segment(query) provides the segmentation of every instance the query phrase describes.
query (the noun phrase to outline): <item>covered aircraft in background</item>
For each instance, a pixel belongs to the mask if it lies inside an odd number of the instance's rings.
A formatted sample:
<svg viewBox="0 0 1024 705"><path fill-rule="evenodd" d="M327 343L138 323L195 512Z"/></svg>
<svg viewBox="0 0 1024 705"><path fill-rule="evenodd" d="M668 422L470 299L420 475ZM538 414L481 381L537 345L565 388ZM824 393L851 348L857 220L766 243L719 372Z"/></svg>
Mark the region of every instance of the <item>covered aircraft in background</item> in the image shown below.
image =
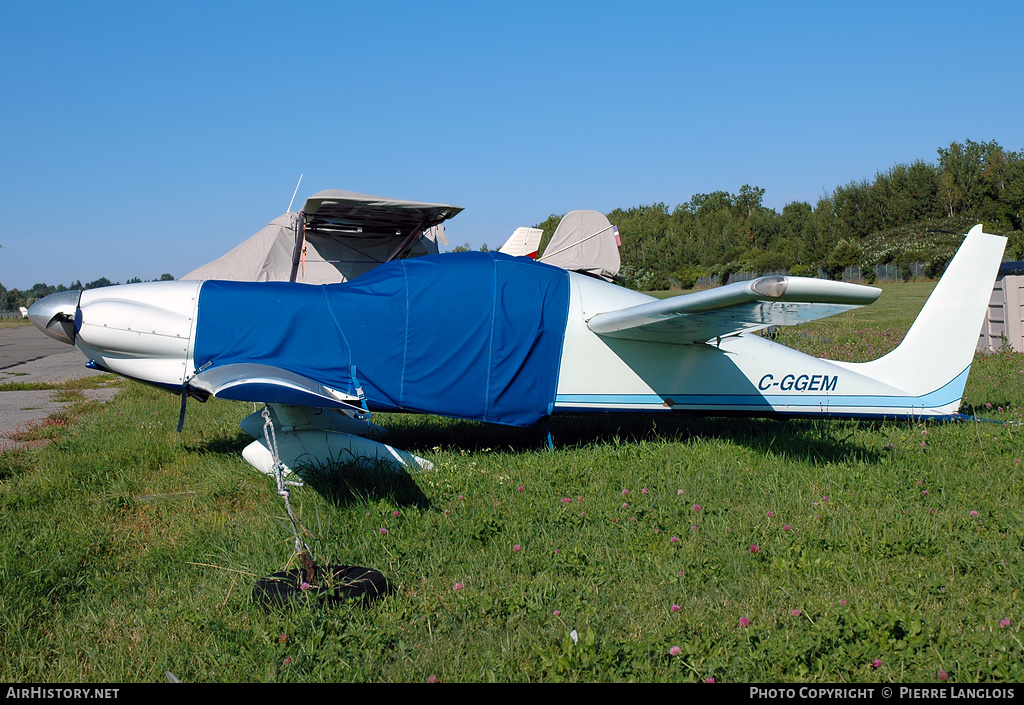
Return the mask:
<svg viewBox="0 0 1024 705"><path fill-rule="evenodd" d="M439 244L448 245L443 223L463 211L460 206L410 201L339 190L324 190L307 199L299 212L288 211L224 255L184 275L183 280L288 281L312 284L328 284L349 281L389 261L438 254ZM556 259L550 263L569 269L582 269L598 262L600 270L617 272L619 264L617 249L609 244L618 234L604 215L595 211L573 211L563 217L548 249ZM537 259L543 231L537 228L519 227L500 249L500 253ZM606 231L614 231L613 235L602 237Z"/></svg>
<svg viewBox="0 0 1024 705"><path fill-rule="evenodd" d="M443 223L464 210L454 205L410 201L339 190L324 190L307 199L299 212L289 211L221 257L188 273L182 280L287 281L315 284L337 283L351 280L386 262L398 259L438 254L438 243L447 244Z"/></svg>
<svg viewBox="0 0 1024 705"><path fill-rule="evenodd" d="M268 404L268 418L256 413L242 424L256 439L242 452L262 472L364 458L407 468L430 468L430 462L376 440L382 429L370 421L373 412L416 412L526 427L558 414L629 413L940 419L957 413L1006 239L973 228L907 335L896 349L874 362L848 363L812 357L753 334L770 326L798 324L873 303L881 290L856 284L776 275L660 300L610 283L618 269L617 234L604 216L591 210L567 214L540 261L493 252L470 252L408 258L392 257L348 282L324 285L203 279L135 284L54 294L31 306L29 317L45 334L76 346L94 367L165 388L185 398L220 398ZM429 221L421 221L387 251L401 254ZM276 444L266 431L273 422Z"/></svg>
<svg viewBox="0 0 1024 705"><path fill-rule="evenodd" d="M620 259L618 249L621 245L617 226L612 225L604 214L590 210L576 210L563 215L539 261L564 269L611 281L619 276Z"/></svg>
<svg viewBox="0 0 1024 705"><path fill-rule="evenodd" d="M519 227L515 230L510 238L499 250L499 252L513 256L524 256L536 260L538 256L540 242L543 234L543 230L536 228Z"/></svg>

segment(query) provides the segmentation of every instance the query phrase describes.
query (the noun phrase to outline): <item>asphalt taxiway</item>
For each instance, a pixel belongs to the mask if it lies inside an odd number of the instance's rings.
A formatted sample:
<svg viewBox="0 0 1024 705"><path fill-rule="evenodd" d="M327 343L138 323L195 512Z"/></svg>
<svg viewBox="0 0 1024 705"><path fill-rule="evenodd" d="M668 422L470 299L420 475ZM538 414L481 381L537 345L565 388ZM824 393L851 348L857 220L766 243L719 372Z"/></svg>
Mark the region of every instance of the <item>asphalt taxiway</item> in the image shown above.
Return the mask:
<svg viewBox="0 0 1024 705"><path fill-rule="evenodd" d="M11 437L66 407L69 402L54 401L57 390L3 390L5 386L17 383L30 384L50 383L57 384L73 379L102 374L85 366L86 361L80 352L43 334L32 326L0 327L0 450L23 445ZM99 401L108 401L117 393L117 387L82 390L87 397Z"/></svg>

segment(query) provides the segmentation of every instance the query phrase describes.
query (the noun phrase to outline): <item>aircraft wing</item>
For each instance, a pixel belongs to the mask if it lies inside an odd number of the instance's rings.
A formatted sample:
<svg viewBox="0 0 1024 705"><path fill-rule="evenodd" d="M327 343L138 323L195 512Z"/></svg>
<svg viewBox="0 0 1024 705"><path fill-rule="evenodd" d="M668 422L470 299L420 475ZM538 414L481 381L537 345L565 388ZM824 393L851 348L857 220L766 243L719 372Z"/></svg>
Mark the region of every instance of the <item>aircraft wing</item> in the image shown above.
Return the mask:
<svg viewBox="0 0 1024 705"><path fill-rule="evenodd" d="M877 288L842 282L799 277L769 276L690 294L678 296L594 315L587 322L589 329L604 337L679 344L697 344L748 331L753 331L776 325L794 325L839 313L874 302L882 291Z"/></svg>
<svg viewBox="0 0 1024 705"><path fill-rule="evenodd" d="M301 375L270 365L250 363L234 363L211 368L197 374L189 381L189 386L218 398L242 401L337 409L358 413L363 412L359 398L339 392Z"/></svg>

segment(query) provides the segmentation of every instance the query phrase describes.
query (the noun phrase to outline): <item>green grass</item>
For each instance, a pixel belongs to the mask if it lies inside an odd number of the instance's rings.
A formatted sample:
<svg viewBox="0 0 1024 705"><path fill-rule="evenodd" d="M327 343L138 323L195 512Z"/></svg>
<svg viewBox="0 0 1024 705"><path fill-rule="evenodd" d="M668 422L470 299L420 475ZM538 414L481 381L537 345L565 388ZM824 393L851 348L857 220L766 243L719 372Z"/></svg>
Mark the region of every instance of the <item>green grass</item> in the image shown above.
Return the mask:
<svg viewBox="0 0 1024 705"><path fill-rule="evenodd" d="M121 381L115 381L114 376L103 374L101 375L94 375L64 382L55 383L47 382L0 382L0 392L13 391L53 390L69 394L77 393L81 395L81 390L102 388L113 385L120 385ZM28 373L6 373L15 376L22 376ZM55 399L63 402L66 399Z"/></svg>
<svg viewBox="0 0 1024 705"><path fill-rule="evenodd" d="M1024 680L1021 596L1024 579L1024 527L1021 428L997 423L926 424L708 418L570 417L551 421L555 450L548 450L544 429L512 429L429 417L377 415L393 444L432 460L437 469L407 477L352 473L294 490L291 498L318 562L368 565L386 574L395 592L370 608L304 606L267 613L249 597L255 579L292 565L292 538L271 481L249 468L239 455L247 440L236 424L253 406L216 401L190 405L183 434L175 434L178 399L132 383L112 402L63 427L44 448L0 454L0 635L0 682L162 682L168 670L184 681L304 682L546 681L897 682L935 682L943 669L953 682ZM973 411L1003 422L1019 422L1024 404L1024 354L977 356L966 393ZM823 348L854 358L899 341L888 315L866 316L867 309L780 335L813 351ZM914 284L885 287L895 320L910 323L929 289Z"/></svg>
<svg viewBox="0 0 1024 705"><path fill-rule="evenodd" d="M821 320L812 325L780 329L777 341L819 357L856 362L874 359L893 349L899 344L935 286L935 282L910 282L906 283L886 283L875 285L883 291L876 303L843 314Z"/></svg>
<svg viewBox="0 0 1024 705"><path fill-rule="evenodd" d="M31 325L31 322L28 318L6 318L0 319L0 328L14 327Z"/></svg>
<svg viewBox="0 0 1024 705"><path fill-rule="evenodd" d="M55 439L68 427L83 417L100 409L102 404L89 398L84 394L84 390L101 388L110 386L125 387L126 381L107 374L70 380L59 383L16 383L0 384L0 392L40 390L54 391L49 400L66 404L61 410L38 422L32 422L7 435L10 439L17 442L34 444ZM12 444L0 441L0 454L9 449ZM0 480L4 476L0 471Z"/></svg>

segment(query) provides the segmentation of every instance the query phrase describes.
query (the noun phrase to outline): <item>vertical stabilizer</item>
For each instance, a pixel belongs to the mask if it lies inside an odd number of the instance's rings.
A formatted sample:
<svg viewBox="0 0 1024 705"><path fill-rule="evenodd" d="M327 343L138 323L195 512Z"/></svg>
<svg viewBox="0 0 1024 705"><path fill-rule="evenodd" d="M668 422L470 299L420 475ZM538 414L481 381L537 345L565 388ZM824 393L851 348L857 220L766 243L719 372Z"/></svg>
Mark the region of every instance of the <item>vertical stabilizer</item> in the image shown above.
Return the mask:
<svg viewBox="0 0 1024 705"><path fill-rule="evenodd" d="M1007 238L982 232L982 225L976 225L968 234L901 344L890 353L872 362L843 365L914 395L923 395L944 387L965 372L971 364ZM966 374L959 383L966 383Z"/></svg>
<svg viewBox="0 0 1024 705"><path fill-rule="evenodd" d="M540 241L543 234L543 229L520 227L515 230L513 234L505 244L500 248L500 252L513 256L524 256L533 259L537 259Z"/></svg>
<svg viewBox="0 0 1024 705"><path fill-rule="evenodd" d="M539 261L571 271L576 271L611 281L618 276L621 263L618 248L621 244L617 227L611 224L605 215L597 211L587 210L576 210L563 216Z"/></svg>

